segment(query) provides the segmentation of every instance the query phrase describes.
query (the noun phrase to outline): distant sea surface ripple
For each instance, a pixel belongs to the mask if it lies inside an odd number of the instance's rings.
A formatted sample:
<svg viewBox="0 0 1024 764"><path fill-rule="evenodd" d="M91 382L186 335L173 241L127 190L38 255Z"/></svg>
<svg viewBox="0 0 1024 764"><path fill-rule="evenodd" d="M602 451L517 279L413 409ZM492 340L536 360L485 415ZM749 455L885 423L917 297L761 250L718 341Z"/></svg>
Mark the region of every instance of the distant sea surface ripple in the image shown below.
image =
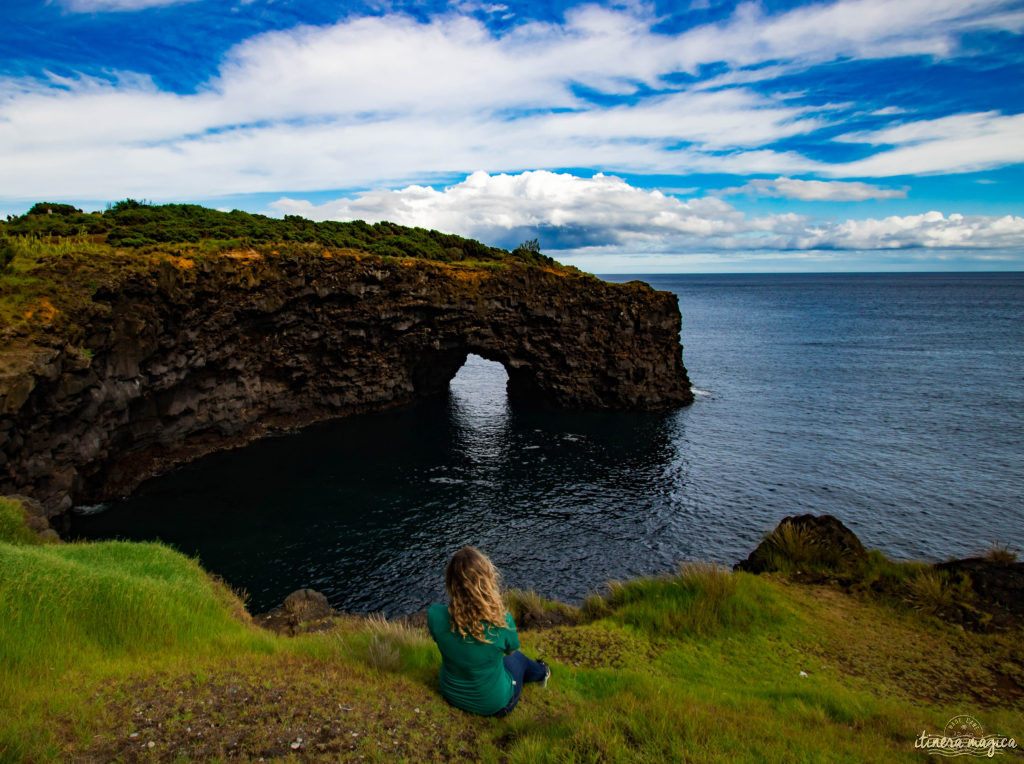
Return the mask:
<svg viewBox="0 0 1024 764"><path fill-rule="evenodd" d="M574 602L608 581L670 569L682 560L738 561L786 514L834 513L871 546L897 558L934 559L979 553L994 542L1024 548L1024 273L993 274L665 275L636 277L680 296L684 360L698 395L692 407L665 414L586 414L516 411L507 406L504 369L473 356L452 382L449 400L344 420L212 456L145 483L131 498L73 518L72 535L82 538L160 539L200 558L204 566L250 594L250 610L268 610L298 587L319 589L340 609L357 612L411 613L442 597L445 560L467 542L485 549L502 570L506 584Z"/></svg>

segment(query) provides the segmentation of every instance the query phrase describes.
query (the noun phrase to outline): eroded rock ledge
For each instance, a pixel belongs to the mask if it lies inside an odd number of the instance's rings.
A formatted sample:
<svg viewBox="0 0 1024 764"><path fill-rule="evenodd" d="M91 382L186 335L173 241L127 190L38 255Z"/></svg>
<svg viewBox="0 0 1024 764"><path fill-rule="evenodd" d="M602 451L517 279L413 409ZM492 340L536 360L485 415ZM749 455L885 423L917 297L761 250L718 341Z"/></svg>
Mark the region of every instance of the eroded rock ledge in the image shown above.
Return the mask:
<svg viewBox="0 0 1024 764"><path fill-rule="evenodd" d="M654 410L686 405L692 398L679 343L680 317L676 297L635 281L620 286L566 270L516 264L477 267L326 252L304 255L262 255L250 250L200 259L165 257L127 269L111 285L99 287L88 304L14 372L0 380L0 493L25 493L40 501L50 517L79 502L99 501L129 493L140 481L175 464L272 433L350 414L384 409L442 393L470 352L505 365L511 402L564 408Z"/></svg>

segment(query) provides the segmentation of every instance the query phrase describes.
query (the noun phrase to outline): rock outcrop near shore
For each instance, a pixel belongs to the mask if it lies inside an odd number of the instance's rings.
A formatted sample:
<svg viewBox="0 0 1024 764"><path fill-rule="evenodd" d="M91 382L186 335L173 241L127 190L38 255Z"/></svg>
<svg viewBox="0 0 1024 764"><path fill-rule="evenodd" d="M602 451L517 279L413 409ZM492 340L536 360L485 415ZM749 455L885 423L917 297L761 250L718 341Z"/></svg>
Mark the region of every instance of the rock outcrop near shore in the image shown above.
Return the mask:
<svg viewBox="0 0 1024 764"><path fill-rule="evenodd" d="M442 394L470 352L503 364L509 375L508 390L512 403L576 409L658 410L688 404L692 398L679 343L680 317L676 297L637 282L617 286L567 269L512 263L477 266L370 256L324 250L280 255L252 250L201 257L152 256L132 259L112 270L117 275L98 284L87 303L0 370L0 494L26 494L38 500L51 518L79 502L99 501L126 494L146 478L177 463L273 433L352 414L383 409ZM58 261L48 266L54 279L76 277Z"/></svg>

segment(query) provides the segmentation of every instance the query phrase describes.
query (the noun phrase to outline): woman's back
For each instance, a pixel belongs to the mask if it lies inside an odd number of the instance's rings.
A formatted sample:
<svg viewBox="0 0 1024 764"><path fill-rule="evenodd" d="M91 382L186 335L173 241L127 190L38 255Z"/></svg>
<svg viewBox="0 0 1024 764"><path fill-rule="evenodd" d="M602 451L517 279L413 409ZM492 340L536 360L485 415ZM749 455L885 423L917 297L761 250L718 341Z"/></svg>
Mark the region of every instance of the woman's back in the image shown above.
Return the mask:
<svg viewBox="0 0 1024 764"><path fill-rule="evenodd" d="M454 705L465 710L485 715L491 715L503 709L513 697L513 680L503 664L503 656L519 648L518 637L513 619L509 614L505 615L506 627L497 627L489 623L484 626L485 642L469 635L462 635L453 630L448 607L442 604L435 604L428 609L428 628L438 647L442 657L440 676L440 687L445 698Z"/></svg>

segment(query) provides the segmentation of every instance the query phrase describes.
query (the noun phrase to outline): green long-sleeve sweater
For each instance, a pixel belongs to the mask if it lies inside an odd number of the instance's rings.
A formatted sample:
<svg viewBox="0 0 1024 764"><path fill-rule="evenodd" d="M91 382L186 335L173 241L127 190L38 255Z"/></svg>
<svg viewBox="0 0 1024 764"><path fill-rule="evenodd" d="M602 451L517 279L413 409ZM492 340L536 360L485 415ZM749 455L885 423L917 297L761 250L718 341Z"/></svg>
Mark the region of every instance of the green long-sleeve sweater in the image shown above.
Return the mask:
<svg viewBox="0 0 1024 764"><path fill-rule="evenodd" d="M506 626L501 628L485 622L484 635L489 642L482 642L470 636L464 637L453 631L447 606L435 603L428 609L428 628L441 653L440 685L443 696L456 707L483 715L491 715L505 707L513 696L513 679L503 666L502 656L518 649L520 645L514 621L510 614L506 614Z"/></svg>

